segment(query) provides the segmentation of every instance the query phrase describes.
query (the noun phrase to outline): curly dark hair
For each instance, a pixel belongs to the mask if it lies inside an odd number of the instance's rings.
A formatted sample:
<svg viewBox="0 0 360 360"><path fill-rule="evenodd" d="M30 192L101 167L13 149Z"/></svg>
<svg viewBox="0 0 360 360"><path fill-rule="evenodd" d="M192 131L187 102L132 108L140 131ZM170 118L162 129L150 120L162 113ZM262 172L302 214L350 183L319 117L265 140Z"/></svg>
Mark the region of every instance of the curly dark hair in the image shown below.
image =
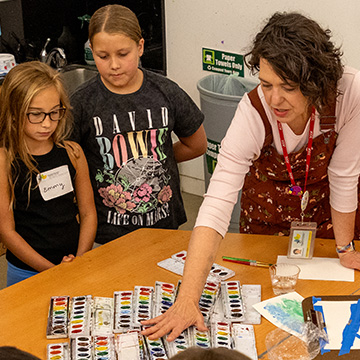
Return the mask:
<svg viewBox="0 0 360 360"><path fill-rule="evenodd" d="M332 31L322 29L319 24L299 13L294 12L288 13L276 12L268 21L264 28L255 37L251 51L245 55L245 63L254 75L259 71L260 58L267 60L279 77L286 82L291 82L298 85L302 93L317 109L321 113L331 104L338 95L337 84L343 73L343 66L341 60L342 52L330 40Z"/></svg>

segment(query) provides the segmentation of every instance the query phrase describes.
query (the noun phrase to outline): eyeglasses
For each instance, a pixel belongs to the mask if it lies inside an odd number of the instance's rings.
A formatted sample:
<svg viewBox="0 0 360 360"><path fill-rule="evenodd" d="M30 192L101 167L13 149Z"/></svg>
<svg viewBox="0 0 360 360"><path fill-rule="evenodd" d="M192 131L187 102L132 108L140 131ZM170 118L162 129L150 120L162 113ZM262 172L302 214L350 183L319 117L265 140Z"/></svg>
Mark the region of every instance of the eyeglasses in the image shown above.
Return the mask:
<svg viewBox="0 0 360 360"><path fill-rule="evenodd" d="M38 124L41 123L45 120L46 116L49 116L50 120L55 121L59 121L64 117L66 112L66 107L61 107L63 108L59 108L47 113L46 112L34 111L27 113L26 115L30 123L34 124Z"/></svg>

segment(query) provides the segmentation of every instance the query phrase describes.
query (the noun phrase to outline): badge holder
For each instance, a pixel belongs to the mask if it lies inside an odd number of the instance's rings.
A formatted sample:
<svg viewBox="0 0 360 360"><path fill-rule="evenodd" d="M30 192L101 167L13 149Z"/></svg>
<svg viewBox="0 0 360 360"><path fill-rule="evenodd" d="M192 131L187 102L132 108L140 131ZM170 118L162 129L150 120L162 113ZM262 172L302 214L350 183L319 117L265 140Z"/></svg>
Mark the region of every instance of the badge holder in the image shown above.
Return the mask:
<svg viewBox="0 0 360 360"><path fill-rule="evenodd" d="M288 251L287 258L294 258L311 259L313 255L316 234L317 224L316 222L303 222L304 215L304 211L307 205L309 198L309 194L306 190L302 197L301 202L301 221L295 221L291 223Z"/></svg>

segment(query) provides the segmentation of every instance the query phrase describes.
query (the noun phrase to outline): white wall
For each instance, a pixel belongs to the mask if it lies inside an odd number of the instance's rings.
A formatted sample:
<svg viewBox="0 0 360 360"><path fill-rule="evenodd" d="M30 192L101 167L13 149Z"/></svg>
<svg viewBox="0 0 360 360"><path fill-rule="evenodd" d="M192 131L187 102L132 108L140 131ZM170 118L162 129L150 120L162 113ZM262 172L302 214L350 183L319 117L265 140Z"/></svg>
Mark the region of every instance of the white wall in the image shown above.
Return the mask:
<svg viewBox="0 0 360 360"><path fill-rule="evenodd" d="M331 28L333 35L333 41L339 46L341 45L344 52L344 62L360 70L360 0L347 0L343 1L335 0L237 0L165 0L165 7L168 77L178 83L193 99L200 106L200 98L196 85L198 80L212 73L202 70L202 47L242 54L248 50L254 36L264 25L267 19L276 11L298 11L319 22L320 26ZM195 194L202 195L205 189L204 181L203 158L180 164L181 181L183 191Z"/></svg>

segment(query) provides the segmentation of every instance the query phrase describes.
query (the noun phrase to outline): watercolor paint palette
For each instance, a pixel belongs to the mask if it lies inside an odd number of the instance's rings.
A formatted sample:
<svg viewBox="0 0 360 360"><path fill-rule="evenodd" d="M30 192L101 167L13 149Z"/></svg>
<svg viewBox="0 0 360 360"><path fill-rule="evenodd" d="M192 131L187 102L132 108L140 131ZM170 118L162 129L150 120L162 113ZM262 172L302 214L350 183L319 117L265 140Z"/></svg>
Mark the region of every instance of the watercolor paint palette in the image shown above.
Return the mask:
<svg viewBox="0 0 360 360"><path fill-rule="evenodd" d="M231 329L230 324L229 322L221 321L222 322L217 322L212 325L212 347L222 347L230 349L232 348L232 344Z"/></svg>
<svg viewBox="0 0 360 360"><path fill-rule="evenodd" d="M70 350L69 343L65 342L61 343L57 343L49 344L47 346L47 360L70 360Z"/></svg>
<svg viewBox="0 0 360 360"><path fill-rule="evenodd" d="M157 265L167 270L182 276L183 274L184 266L187 254L188 253L184 250L174 254L169 258L164 260L157 263ZM210 271L208 280L213 280L212 277L216 279L216 281L224 281L229 279L235 275L235 272L232 270L215 263L214 263Z"/></svg>
<svg viewBox="0 0 360 360"><path fill-rule="evenodd" d="M71 339L71 359L74 360L82 360L93 359L92 344L92 338L89 336L80 336Z"/></svg>
<svg viewBox="0 0 360 360"><path fill-rule="evenodd" d="M115 291L114 294L114 330L113 328L114 333L124 333L133 328L133 313L134 309L133 304L133 291Z"/></svg>
<svg viewBox="0 0 360 360"><path fill-rule="evenodd" d="M96 360L116 360L115 345L113 336L95 336L93 339L93 355L94 353L93 359Z"/></svg>
<svg viewBox="0 0 360 360"><path fill-rule="evenodd" d="M211 339L210 332L208 331L201 331L195 326L191 326L188 330L189 337L189 341L191 345L192 346L207 349L211 347Z"/></svg>
<svg viewBox="0 0 360 360"><path fill-rule="evenodd" d="M205 324L210 320L210 317L214 309L214 307L217 297L219 287L219 283L208 281L204 284L204 288L200 297L199 301L199 305L200 311L202 314L204 318Z"/></svg>
<svg viewBox="0 0 360 360"><path fill-rule="evenodd" d="M153 298L154 288L147 286L135 286L134 293L134 313L133 322L134 326L141 326L141 321L150 319L152 316Z"/></svg>
<svg viewBox="0 0 360 360"><path fill-rule="evenodd" d="M160 338L153 340L147 339L149 338L145 336L145 342L147 351L148 359L151 360L159 360L168 359L164 344L162 339Z"/></svg>
<svg viewBox="0 0 360 360"><path fill-rule="evenodd" d="M90 336L91 325L92 307L92 298L91 294L86 296L76 296L71 298L70 305L69 333L70 338L80 336Z"/></svg>
<svg viewBox="0 0 360 360"><path fill-rule="evenodd" d="M188 330L184 330L174 341L170 342L164 341L168 356L171 357L176 355L186 350L193 345L190 343L189 334Z"/></svg>
<svg viewBox="0 0 360 360"><path fill-rule="evenodd" d="M48 317L46 335L47 339L65 338L69 337L68 336L68 328L69 306L69 296L55 296L50 298L50 303Z"/></svg>
<svg viewBox="0 0 360 360"><path fill-rule="evenodd" d="M258 360L255 338L254 330L252 325L247 325L236 323L232 323L231 330L233 342L233 348L238 351L247 356L252 360Z"/></svg>
<svg viewBox="0 0 360 360"><path fill-rule="evenodd" d="M240 281L227 281L225 282L221 282L221 294L224 311L224 315L227 320L233 320L242 321L244 318L244 309L241 292Z"/></svg>
<svg viewBox="0 0 360 360"><path fill-rule="evenodd" d="M101 335L111 335L113 332L113 324L114 306L114 302L113 298L107 297L94 297L93 306L92 332L92 336Z"/></svg>
<svg viewBox="0 0 360 360"><path fill-rule="evenodd" d="M165 312L174 304L176 292L176 288L174 284L157 281L156 280L155 287L154 304L153 313L153 317L159 316Z"/></svg>

